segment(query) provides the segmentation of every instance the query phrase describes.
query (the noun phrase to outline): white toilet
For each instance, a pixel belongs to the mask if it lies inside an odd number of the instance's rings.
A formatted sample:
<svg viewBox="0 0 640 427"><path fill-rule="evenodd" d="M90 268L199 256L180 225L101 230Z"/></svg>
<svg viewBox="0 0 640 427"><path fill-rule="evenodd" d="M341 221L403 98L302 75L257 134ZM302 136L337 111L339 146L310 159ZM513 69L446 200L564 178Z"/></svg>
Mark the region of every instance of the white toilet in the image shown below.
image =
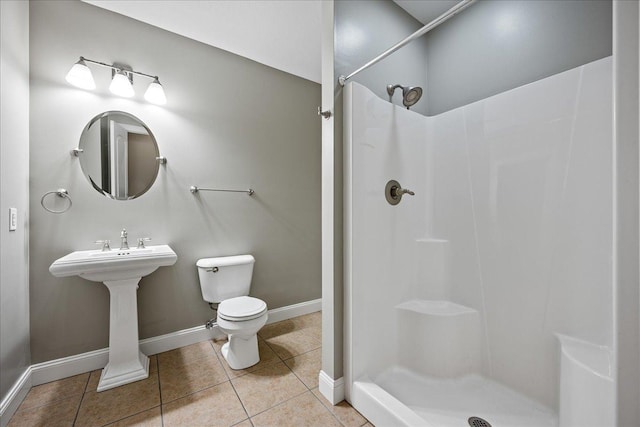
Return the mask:
<svg viewBox="0 0 640 427"><path fill-rule="evenodd" d="M258 363L259 359L257 340L257 333L266 323L268 316L266 303L259 299L248 296L250 287L255 259L250 255L233 256L201 259L197 261L197 265L202 293L204 300L210 303L219 303L217 314L217 324L221 331L228 335L228 341L221 349L223 355L232 369L244 369Z"/></svg>

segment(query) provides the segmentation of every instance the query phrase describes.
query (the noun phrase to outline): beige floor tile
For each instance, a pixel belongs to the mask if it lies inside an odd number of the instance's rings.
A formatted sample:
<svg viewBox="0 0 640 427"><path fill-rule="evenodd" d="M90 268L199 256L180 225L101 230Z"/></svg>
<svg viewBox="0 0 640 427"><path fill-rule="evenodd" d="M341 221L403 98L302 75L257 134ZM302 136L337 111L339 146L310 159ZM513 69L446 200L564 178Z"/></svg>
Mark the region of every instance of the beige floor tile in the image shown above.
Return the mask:
<svg viewBox="0 0 640 427"><path fill-rule="evenodd" d="M80 404L80 396L74 396L66 399L59 400L54 403L50 404L33 407L26 409L21 409L16 412L8 423L8 427L29 427L72 426Z"/></svg>
<svg viewBox="0 0 640 427"><path fill-rule="evenodd" d="M258 337L258 346L260 358L259 363L248 368L240 370L231 369L221 353L221 348L227 341L227 339L212 341L213 346L225 370L229 376L229 378L236 378L264 367L281 361L281 360L271 348L267 345L265 341Z"/></svg>
<svg viewBox="0 0 640 427"><path fill-rule="evenodd" d="M283 362L280 362L231 380L236 391L250 416L254 415L295 396L304 392L307 388L291 371Z"/></svg>
<svg viewBox="0 0 640 427"><path fill-rule="evenodd" d="M100 370L95 370L90 373L90 377L86 389L87 392L92 391L96 392L102 370L103 369L98 369ZM158 372L157 357L158 356L154 355L149 357L149 377L155 377L157 380Z"/></svg>
<svg viewBox="0 0 640 427"><path fill-rule="evenodd" d="M261 337L265 339L307 328L321 329L321 312L316 312L309 314L270 324L263 327L258 333Z"/></svg>
<svg viewBox="0 0 640 427"><path fill-rule="evenodd" d="M149 410L148 410L124 419L112 424L109 424L108 427L162 427L162 418L160 406Z"/></svg>
<svg viewBox="0 0 640 427"><path fill-rule="evenodd" d="M314 327L321 328L322 318L321 311L316 312L301 316L294 318L294 321L298 324L302 325L305 327Z"/></svg>
<svg viewBox="0 0 640 427"><path fill-rule="evenodd" d="M336 419L314 396L310 391L303 394L274 407L251 418L251 420L256 427L268 426L289 427L342 427Z"/></svg>
<svg viewBox="0 0 640 427"><path fill-rule="evenodd" d="M281 359L285 360L298 355L317 349L321 347L321 337L314 332L314 328L310 328L306 329L296 330L266 339L267 343Z"/></svg>
<svg viewBox="0 0 640 427"><path fill-rule="evenodd" d="M89 372L49 383L36 386L31 389L21 404L19 410L31 408L52 403L73 396L77 396L79 402L87 384L89 376Z"/></svg>
<svg viewBox="0 0 640 427"><path fill-rule="evenodd" d="M266 325L261 329L259 330L258 335L265 340L272 337L296 331L301 329L301 327L295 323L293 319L289 319L284 321L274 323Z"/></svg>
<svg viewBox="0 0 640 427"><path fill-rule="evenodd" d="M346 427L359 427L367 424L367 419L365 418L346 401L342 401L336 405L332 405L319 391L316 387L312 392L329 411Z"/></svg>
<svg viewBox="0 0 640 427"><path fill-rule="evenodd" d="M244 410L230 383L226 382L163 405L162 407L164 427L179 426L231 426L247 418L247 414Z"/></svg>
<svg viewBox="0 0 640 427"><path fill-rule="evenodd" d="M158 361L160 368L171 366L176 366L184 365L203 358L210 357L216 357L210 341L204 341L195 344L183 347L166 352L158 354Z"/></svg>
<svg viewBox="0 0 640 427"><path fill-rule="evenodd" d="M304 384L310 389L318 387L318 379L321 368L321 348L317 349L289 359L285 360L285 363Z"/></svg>
<svg viewBox="0 0 640 427"><path fill-rule="evenodd" d="M322 341L322 332L321 328L314 327L310 327L305 329L309 335L315 338L320 342Z"/></svg>
<svg viewBox="0 0 640 427"><path fill-rule="evenodd" d="M150 366L150 374L149 378L101 392L89 391L84 394L76 422L76 426L89 426L102 425L113 422L150 409L160 405L160 395L157 369L153 367L157 364L153 363Z"/></svg>
<svg viewBox="0 0 640 427"><path fill-rule="evenodd" d="M189 363L178 365L171 365L167 367L160 367L159 373L162 401L164 403L168 402L229 380L221 363L211 349L211 356L195 360Z"/></svg>

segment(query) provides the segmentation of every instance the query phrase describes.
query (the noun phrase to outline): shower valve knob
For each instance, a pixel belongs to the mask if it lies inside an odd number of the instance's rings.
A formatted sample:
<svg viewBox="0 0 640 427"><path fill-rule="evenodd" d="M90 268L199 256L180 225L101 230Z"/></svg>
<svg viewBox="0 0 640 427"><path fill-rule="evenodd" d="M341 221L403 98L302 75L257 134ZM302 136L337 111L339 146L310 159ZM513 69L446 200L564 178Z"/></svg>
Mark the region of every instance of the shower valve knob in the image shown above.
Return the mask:
<svg viewBox="0 0 640 427"><path fill-rule="evenodd" d="M398 197L401 197L402 195L407 194L412 196L416 193L408 189L397 188L394 190L391 191Z"/></svg>
<svg viewBox="0 0 640 427"><path fill-rule="evenodd" d="M406 194L413 196L415 193L408 189L403 189L400 184L400 183L394 180L390 180L386 185L385 190L385 195L387 202L393 205L397 205L401 200L403 195Z"/></svg>

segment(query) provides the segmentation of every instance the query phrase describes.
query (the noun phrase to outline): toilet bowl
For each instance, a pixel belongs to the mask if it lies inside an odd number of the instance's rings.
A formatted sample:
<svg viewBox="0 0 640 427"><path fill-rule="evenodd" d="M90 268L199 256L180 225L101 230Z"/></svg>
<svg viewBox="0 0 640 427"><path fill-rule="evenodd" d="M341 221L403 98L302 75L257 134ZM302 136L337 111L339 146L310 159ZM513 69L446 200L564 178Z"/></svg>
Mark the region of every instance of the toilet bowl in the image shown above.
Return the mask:
<svg viewBox="0 0 640 427"><path fill-rule="evenodd" d="M244 369L260 362L257 341L257 333L266 323L268 316L266 303L259 299L246 296L240 296L223 301L218 308L217 324L221 331L228 335L228 341L221 349L223 356L232 369Z"/></svg>
<svg viewBox="0 0 640 427"><path fill-rule="evenodd" d="M250 255L233 256L201 259L197 261L197 265L203 299L209 303L218 304L216 322L221 331L228 336L228 342L222 346L222 354L232 369L245 369L260 362L257 341L257 333L266 323L268 316L266 303L260 299L248 296L255 259Z"/></svg>

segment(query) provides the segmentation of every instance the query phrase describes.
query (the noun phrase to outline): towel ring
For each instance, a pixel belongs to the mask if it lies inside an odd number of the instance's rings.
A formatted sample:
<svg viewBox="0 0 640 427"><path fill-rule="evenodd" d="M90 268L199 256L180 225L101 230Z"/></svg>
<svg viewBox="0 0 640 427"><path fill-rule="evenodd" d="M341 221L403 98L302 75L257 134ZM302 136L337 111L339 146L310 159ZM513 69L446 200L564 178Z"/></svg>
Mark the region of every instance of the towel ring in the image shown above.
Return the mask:
<svg viewBox="0 0 640 427"><path fill-rule="evenodd" d="M70 209L72 205L72 201L67 190L62 188L60 188L54 191L50 191L44 194L41 199L41 204L43 208L47 211L51 213L58 214L64 213ZM47 208L44 203L45 197L51 194L56 194L58 197L65 198L70 202L67 207L63 209L58 211Z"/></svg>

